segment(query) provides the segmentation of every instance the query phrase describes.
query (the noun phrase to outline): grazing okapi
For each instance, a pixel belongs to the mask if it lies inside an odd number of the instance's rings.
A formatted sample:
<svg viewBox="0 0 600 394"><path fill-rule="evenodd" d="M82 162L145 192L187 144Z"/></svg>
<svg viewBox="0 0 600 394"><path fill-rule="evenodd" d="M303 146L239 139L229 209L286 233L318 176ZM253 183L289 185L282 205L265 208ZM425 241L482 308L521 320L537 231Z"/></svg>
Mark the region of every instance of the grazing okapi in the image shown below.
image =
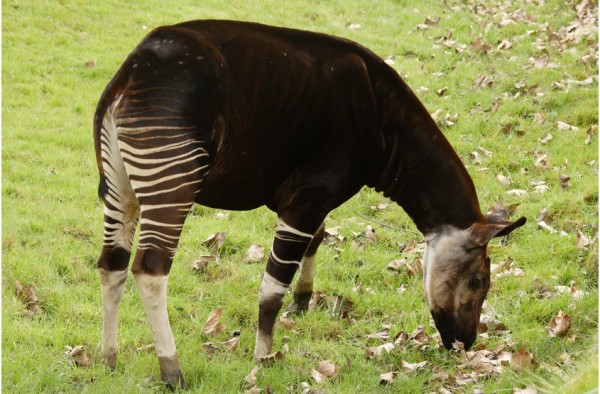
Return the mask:
<svg viewBox="0 0 600 394"><path fill-rule="evenodd" d="M316 249L323 240L325 215L368 185L402 206L425 237L427 245L423 263L425 290L431 312L446 349L457 339L469 347L475 341L482 304L490 287L490 263L486 248L491 237L504 236L525 223L525 217L511 223L482 215L473 183L460 160L417 97L393 69L371 51L351 41L322 34L242 22L194 21L155 29L137 46L105 89L95 113L94 136L100 179L99 193L104 202L104 245L98 262L103 300L103 359L111 369L116 365L118 307L126 280L134 233L140 221L139 241L131 269L153 332L162 378L168 385L185 387L167 313L166 301L167 279L185 218L194 203L230 210L249 210L265 205L278 214L278 223L259 293L259 315L254 356L257 361L271 353L274 322L297 269L301 267L291 309L306 311L312 290Z"/></svg>

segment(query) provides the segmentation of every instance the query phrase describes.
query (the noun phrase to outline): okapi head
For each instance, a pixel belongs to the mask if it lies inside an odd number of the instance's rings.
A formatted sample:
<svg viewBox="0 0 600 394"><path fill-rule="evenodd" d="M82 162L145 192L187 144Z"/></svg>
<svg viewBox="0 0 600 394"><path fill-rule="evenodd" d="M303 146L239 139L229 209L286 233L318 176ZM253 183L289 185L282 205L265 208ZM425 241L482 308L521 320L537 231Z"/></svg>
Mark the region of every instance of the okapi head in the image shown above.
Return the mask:
<svg viewBox="0 0 600 394"><path fill-rule="evenodd" d="M465 349L469 348L476 340L482 306L490 286L490 260L487 254L487 244L493 237L504 236L525 223L526 219L521 218L515 222L496 222L494 217L488 216L486 221L476 223L466 229L461 229L451 226L446 226L436 233L432 233L425 237L427 244L423 261L424 277L424 286L431 313L446 349L451 349L456 339L464 344Z"/></svg>

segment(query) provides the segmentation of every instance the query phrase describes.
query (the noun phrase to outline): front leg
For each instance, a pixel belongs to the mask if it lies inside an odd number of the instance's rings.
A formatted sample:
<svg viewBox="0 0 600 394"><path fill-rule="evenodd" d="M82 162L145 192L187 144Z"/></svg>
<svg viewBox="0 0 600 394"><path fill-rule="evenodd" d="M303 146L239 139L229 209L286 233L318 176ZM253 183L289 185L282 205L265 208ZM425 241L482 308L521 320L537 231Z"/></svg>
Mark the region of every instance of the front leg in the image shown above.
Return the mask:
<svg viewBox="0 0 600 394"><path fill-rule="evenodd" d="M273 329L277 315L283 304L283 299L289 288L290 284L310 241L313 237L312 233L308 233L295 229L280 219L278 224L274 241L269 257L259 293L259 311L258 326L254 356L255 361L259 361L272 352L272 345Z"/></svg>

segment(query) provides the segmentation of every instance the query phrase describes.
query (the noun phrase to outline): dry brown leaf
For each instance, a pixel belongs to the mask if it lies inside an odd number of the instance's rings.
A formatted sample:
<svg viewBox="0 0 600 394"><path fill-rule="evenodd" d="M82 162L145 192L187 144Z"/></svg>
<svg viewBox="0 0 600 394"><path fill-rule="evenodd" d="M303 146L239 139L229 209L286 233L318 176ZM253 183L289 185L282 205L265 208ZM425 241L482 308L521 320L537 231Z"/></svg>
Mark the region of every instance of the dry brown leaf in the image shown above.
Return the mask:
<svg viewBox="0 0 600 394"><path fill-rule="evenodd" d="M319 363L318 372L328 379L335 379L338 375L339 371L339 367L332 363L328 360L323 360L325 361L319 361Z"/></svg>
<svg viewBox="0 0 600 394"><path fill-rule="evenodd" d="M362 28L361 24L355 23L348 23L345 27L351 30L358 30Z"/></svg>
<svg viewBox="0 0 600 394"><path fill-rule="evenodd" d="M523 389L517 389L513 391L513 394L537 394L537 390L534 388L525 388Z"/></svg>
<svg viewBox="0 0 600 394"><path fill-rule="evenodd" d="M494 82L493 78L489 76L484 75L480 75L474 82L474 87L490 88L493 86Z"/></svg>
<svg viewBox="0 0 600 394"><path fill-rule="evenodd" d="M381 385L385 385L391 383L396 377L399 373L400 372L387 372L389 373L380 374L380 383Z"/></svg>
<svg viewBox="0 0 600 394"><path fill-rule="evenodd" d="M226 233L224 232L217 232L215 233L210 235L203 243L203 245L207 247L211 252L211 253L216 254L223 245L225 241L226 237Z"/></svg>
<svg viewBox="0 0 600 394"><path fill-rule="evenodd" d="M387 202L386 203L382 203L375 205L370 206L371 210L382 211L383 211L389 207L391 203Z"/></svg>
<svg viewBox="0 0 600 394"><path fill-rule="evenodd" d="M217 256L213 255L202 255L198 260L194 261L193 266L192 264L192 269L199 272L200 273L204 272L208 266L214 263L214 264L218 265L220 264L220 260Z"/></svg>
<svg viewBox="0 0 600 394"><path fill-rule="evenodd" d="M439 97L443 97L446 93L448 91L448 87L443 87L445 88L438 89L436 92L436 93Z"/></svg>
<svg viewBox="0 0 600 394"><path fill-rule="evenodd" d="M560 337L565 335L568 331L570 327L571 323L571 318L566 314L562 311L559 311L556 317L552 321L550 327L547 327L547 330L550 337Z"/></svg>
<svg viewBox="0 0 600 394"><path fill-rule="evenodd" d="M497 175L496 178L500 184L504 186L504 187L508 187L510 185L511 181L509 177L507 177L500 173L500 174Z"/></svg>
<svg viewBox="0 0 600 394"><path fill-rule="evenodd" d="M564 122L560 121L558 121L557 124L559 130L568 131L578 131L579 129L578 127L570 125Z"/></svg>
<svg viewBox="0 0 600 394"><path fill-rule="evenodd" d="M368 336L366 337L372 339L377 339L386 340L390 339L390 331L389 327L385 327L385 328L375 333L366 335Z"/></svg>
<svg viewBox="0 0 600 394"><path fill-rule="evenodd" d="M284 358L284 353L280 351L277 351L261 358L259 361L260 364L267 365L271 365L275 363L275 362L282 361Z"/></svg>
<svg viewBox="0 0 600 394"><path fill-rule="evenodd" d="M384 350L386 354L390 352L390 351L394 349L394 344L390 343L385 343L385 344L375 347L368 347L365 351L367 359L377 359L381 357L384 353Z"/></svg>
<svg viewBox="0 0 600 394"><path fill-rule="evenodd" d="M249 384L249 385L253 385L256 383L257 377L257 373L260 369L260 366L257 365L253 367L253 368L245 377L245 382Z"/></svg>
<svg viewBox="0 0 600 394"><path fill-rule="evenodd" d="M224 346L224 348L228 350L232 350L236 348L239 342L239 337L235 336L227 341L219 343Z"/></svg>
<svg viewBox="0 0 600 394"><path fill-rule="evenodd" d="M297 324L293 319L289 317L287 313L283 313L278 322L278 326L284 329L289 330L294 330L297 328Z"/></svg>
<svg viewBox="0 0 600 394"><path fill-rule="evenodd" d="M497 49L500 50L505 50L509 49L513 46L512 42L511 42L507 40L503 40L498 44Z"/></svg>
<svg viewBox="0 0 600 394"><path fill-rule="evenodd" d="M69 363L73 362L76 366L83 367L89 367L91 364L91 360L85 353L85 349L83 345L79 345L74 347L68 346L65 347L66 351L65 356L69 358Z"/></svg>
<svg viewBox="0 0 600 394"><path fill-rule="evenodd" d="M372 243L377 243L379 240L379 236L376 234L374 229L370 225L366 227L365 232L365 236L366 240Z"/></svg>
<svg viewBox="0 0 600 394"><path fill-rule="evenodd" d="M248 263L257 262L261 262L264 260L265 256L265 248L261 245L257 243L253 243L250 247L246 252L244 259L244 262Z"/></svg>
<svg viewBox="0 0 600 394"><path fill-rule="evenodd" d="M427 361L423 361L418 363L410 363L403 360L401 360L401 366L405 371L410 372L417 371L417 370L422 368L428 364L428 362Z"/></svg>
<svg viewBox="0 0 600 394"><path fill-rule="evenodd" d="M259 388L255 386L251 388L244 391L244 394L258 394L262 393L262 389Z"/></svg>
<svg viewBox="0 0 600 394"><path fill-rule="evenodd" d="M479 34L470 44L471 47L474 52L478 52L487 53L491 50L492 46L489 44L485 44L483 41L483 37Z"/></svg>
<svg viewBox="0 0 600 394"><path fill-rule="evenodd" d="M591 240L587 237L579 230L577 230L577 239L576 244L578 248L585 248L591 244Z"/></svg>
<svg viewBox="0 0 600 394"><path fill-rule="evenodd" d="M207 342L202 344L206 357L212 357L218 349L212 342Z"/></svg>
<svg viewBox="0 0 600 394"><path fill-rule="evenodd" d="M511 367L517 371L524 369L529 369L533 368L534 362L534 356L528 352L525 348L523 348L517 352L512 354L510 363Z"/></svg>
<svg viewBox="0 0 600 394"><path fill-rule="evenodd" d="M560 184L563 189L568 189L570 186L570 179L571 179L568 175L562 174L560 174L559 177Z"/></svg>
<svg viewBox="0 0 600 394"><path fill-rule="evenodd" d="M211 311L207 320L201 330L201 334L206 335L216 335L220 333L224 329L224 325L220 321L223 312L222 308L218 308Z"/></svg>
<svg viewBox="0 0 600 394"><path fill-rule="evenodd" d="M547 133L547 134L544 138L540 139L540 143L544 145L553 139L552 135L549 133Z"/></svg>
<svg viewBox="0 0 600 394"><path fill-rule="evenodd" d="M42 310L38 303L38 299L33 289L33 285L24 285L17 281L15 282L16 292L17 298L27 306L25 314L29 316L33 316L42 312Z"/></svg>

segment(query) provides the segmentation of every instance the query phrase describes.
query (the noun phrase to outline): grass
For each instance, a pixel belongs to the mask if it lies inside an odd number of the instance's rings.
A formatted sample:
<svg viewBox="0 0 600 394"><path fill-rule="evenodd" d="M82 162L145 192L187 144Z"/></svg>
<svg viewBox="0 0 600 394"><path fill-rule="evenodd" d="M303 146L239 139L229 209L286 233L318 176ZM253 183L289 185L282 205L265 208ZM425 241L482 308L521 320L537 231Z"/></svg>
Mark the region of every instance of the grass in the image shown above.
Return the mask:
<svg viewBox="0 0 600 394"><path fill-rule="evenodd" d="M493 348L507 341L534 354L536 362L531 370L505 372L455 390L497 392L535 386L541 392L583 393L597 387L598 273L598 140L595 134L586 145L587 131L598 123L598 83L572 84L565 89L554 83L572 79L581 81L598 74L596 61L584 62L582 56L597 54L597 33L562 45L551 38L577 18L576 3L548 0L544 3L489 1L475 12L462 2L374 1L287 1L178 2L176 6L165 2L3 1L2 254L2 387L6 393L49 392L162 392L155 353L143 347L153 341L135 288L130 280L121 306L118 367L113 374L99 362L101 324L99 283L95 263L101 247L102 209L96 197L97 177L91 129L94 107L102 89L134 46L153 27L195 18L242 19L332 33L353 39L394 60L394 67L418 93L430 112L458 114L456 125L441 127L469 169L478 190L483 211L497 201L518 205L516 214L527 216L530 221L506 242L494 241L490 248L493 262L511 257L524 276L495 278L489 301L511 336L491 335L485 342ZM321 386L325 392L433 392L450 383L434 379L434 367L398 376L390 386L379 385L379 374L400 370L400 360L423 362L453 374L459 363L455 355L438 349L397 351L376 360L365 360L364 347L381 344L365 337L389 323L392 334L425 325L427 333L434 334L419 278L384 270L388 262L398 257L398 243L407 243L414 236L370 223L358 214L397 226L415 228L401 209L393 205L380 213L369 208L386 200L367 188L329 216L327 227L338 226L346 238L372 224L382 240L357 252L346 242L340 251L324 245L318 255L316 289L328 295L340 295L353 301L354 325L320 310L295 318L298 330L277 330L274 349L290 346L284 362L260 369L256 386L282 392L292 386L295 393L305 381L318 388L310 376L320 360L329 359L340 367L340 377ZM169 283L169 310L184 373L194 392L244 392L244 377L250 371L257 312L257 293L264 264L243 264L244 251L255 241L269 247L276 216L264 208L250 212L233 212L221 220L213 209L197 207L187 223ZM192 271L192 263L207 251L201 243L216 230L229 233L221 254L221 263L200 274ZM242 331L237 349L205 358L202 343L223 341L234 329ZM204 337L199 331L211 310L221 306L226 332L215 338ZM42 312L29 318L24 302L16 296L15 281L34 287ZM549 338L545 328L561 309L572 318L572 326L565 338ZM89 367L73 367L64 355L66 346L84 345L92 362ZM587 292L580 300L565 294L539 298L539 287L571 286ZM565 237L537 229L536 217L546 207L553 227L569 234ZM493 47L487 54L469 46L478 34ZM476 165L469 155L480 147L493 153ZM575 246L578 229L594 242L584 249ZM416 28L428 16L441 18L439 23L423 31ZM548 191L535 193L530 184L533 179L547 181ZM552 67L527 67L529 59L545 57ZM480 75L493 77L492 87L478 87L473 84ZM548 154L548 168L534 166L541 151ZM558 180L561 173L571 176L569 189L562 189ZM558 120L578 127L578 131L558 130ZM501 102L497 111L471 112L478 105L488 111L494 101ZM512 181L507 188L495 179L500 172ZM503 39L513 43L509 50L496 49ZM509 195L511 188L528 190L525 196ZM506 14L512 14L515 22L499 27ZM532 20L517 19L518 8ZM549 132L554 138L546 144L539 143ZM406 283L410 290L400 295L398 287ZM361 29L348 29L348 23L361 24ZM538 113L546 119L541 125L535 120ZM468 45L462 52L454 48L460 43ZM435 92L448 86L442 97ZM525 88L514 86L524 79Z"/></svg>

